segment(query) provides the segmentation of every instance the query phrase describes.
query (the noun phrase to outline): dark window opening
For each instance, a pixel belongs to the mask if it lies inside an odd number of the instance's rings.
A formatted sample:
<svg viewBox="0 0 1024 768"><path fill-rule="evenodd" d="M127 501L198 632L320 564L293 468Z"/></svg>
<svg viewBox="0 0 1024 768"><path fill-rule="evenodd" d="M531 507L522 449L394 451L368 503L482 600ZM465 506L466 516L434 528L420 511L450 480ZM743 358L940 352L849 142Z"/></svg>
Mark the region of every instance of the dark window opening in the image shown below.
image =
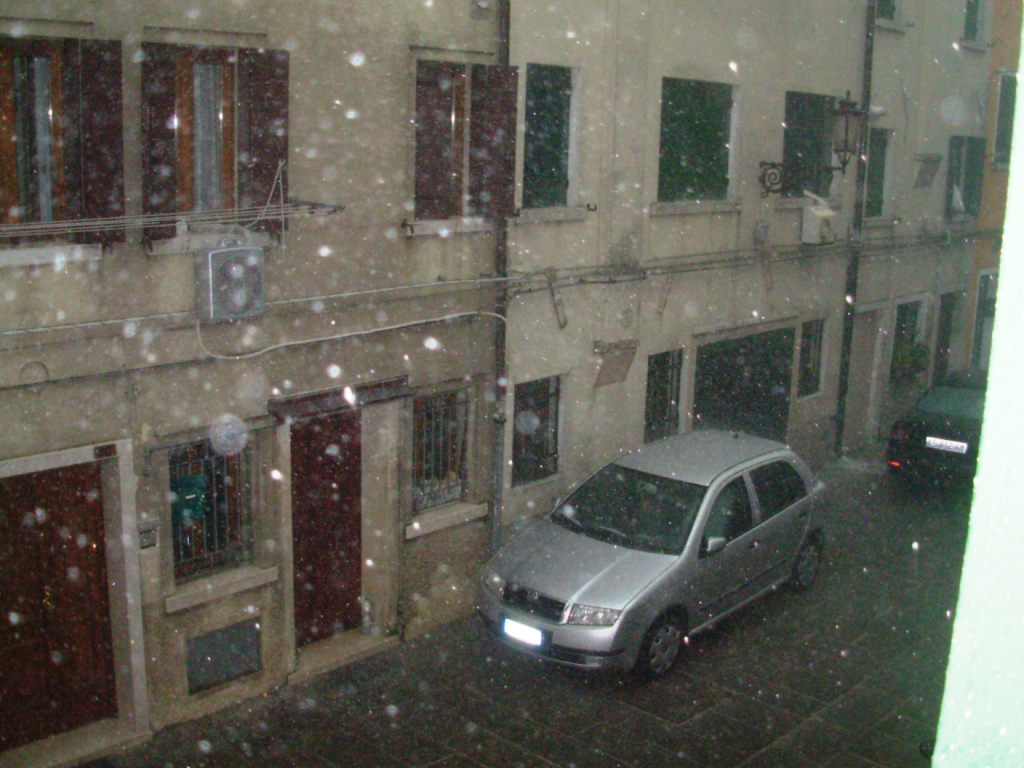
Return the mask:
<svg viewBox="0 0 1024 768"><path fill-rule="evenodd" d="M464 390L414 399L414 510L419 511L461 500L465 489L466 473L467 398Z"/></svg>
<svg viewBox="0 0 1024 768"><path fill-rule="evenodd" d="M947 217L965 214L976 216L980 210L986 143L984 138L959 136L954 136L950 138L946 201L946 213Z"/></svg>
<svg viewBox="0 0 1024 768"><path fill-rule="evenodd" d="M817 393L820 389L820 378L822 362L822 356L824 320L818 319L802 323L800 347L798 385L798 397L803 397Z"/></svg>
<svg viewBox="0 0 1024 768"><path fill-rule="evenodd" d="M966 0L963 39L967 41L975 41L979 40L980 24L981 0Z"/></svg>
<svg viewBox="0 0 1024 768"><path fill-rule="evenodd" d="M679 430L679 400L683 355L683 350L679 349L648 356L647 388L646 392L644 441L649 442L665 437L677 434Z"/></svg>
<svg viewBox="0 0 1024 768"><path fill-rule="evenodd" d="M782 191L783 196L799 197L807 190L821 197L828 197L832 179L832 141L835 101L834 97L798 92L786 92L783 155Z"/></svg>
<svg viewBox="0 0 1024 768"><path fill-rule="evenodd" d="M522 208L567 206L570 177L572 82L572 71L569 67L529 64L527 68L526 107L522 201Z"/></svg>
<svg viewBox="0 0 1024 768"><path fill-rule="evenodd" d="M176 580L182 581L216 570L235 566L248 562L251 556L250 513L250 452L247 447L235 455L225 456L216 454L208 440L171 450L169 456L173 552Z"/></svg>
<svg viewBox="0 0 1024 768"><path fill-rule="evenodd" d="M877 0L876 11L876 18L882 20L895 21L897 12L897 0Z"/></svg>
<svg viewBox="0 0 1024 768"><path fill-rule="evenodd" d="M910 380L927 367L928 359L928 350L924 345L917 342L917 334L921 301L913 301L899 304L896 309L896 319L893 336L893 346L890 379L891 383L901 383Z"/></svg>
<svg viewBox="0 0 1024 768"><path fill-rule="evenodd" d="M422 220L450 219L467 214L492 218L510 216L514 208L514 169L517 69L508 67L458 64L450 62L421 60L417 62L415 134L415 218Z"/></svg>
<svg viewBox="0 0 1024 768"><path fill-rule="evenodd" d="M1011 152L1017 78L1017 73L1001 73L999 80L999 87L994 144L993 162L1001 166L1008 166Z"/></svg>
<svg viewBox="0 0 1024 768"><path fill-rule="evenodd" d="M513 463L512 479L513 485L520 485L542 479L558 472L558 418L560 385L558 376L534 381L516 385L514 390Z"/></svg>
<svg viewBox="0 0 1024 768"><path fill-rule="evenodd" d="M883 129L873 129L869 133L869 154L866 185L865 216L870 217L882 216L885 208L887 149L888 151L889 132Z"/></svg>
<svg viewBox="0 0 1024 768"><path fill-rule="evenodd" d="M979 278L975 320L974 337L972 347L972 366L982 370L988 370L991 351L992 335L996 306L996 298L998 282L998 273L982 274Z"/></svg>
<svg viewBox="0 0 1024 768"><path fill-rule="evenodd" d="M16 237L20 240L59 240L83 243L108 243L124 240L124 229L112 224L93 230L46 228L47 223L84 219L121 218L124 214L121 46L118 41L62 39L22 39L0 38L0 169L0 224L35 224L40 226ZM90 77L79 77L84 70Z"/></svg>
<svg viewBox="0 0 1024 768"><path fill-rule="evenodd" d="M725 199L728 193L729 149L732 102L732 87L725 84L663 77L659 158L658 200L662 202L701 199Z"/></svg>

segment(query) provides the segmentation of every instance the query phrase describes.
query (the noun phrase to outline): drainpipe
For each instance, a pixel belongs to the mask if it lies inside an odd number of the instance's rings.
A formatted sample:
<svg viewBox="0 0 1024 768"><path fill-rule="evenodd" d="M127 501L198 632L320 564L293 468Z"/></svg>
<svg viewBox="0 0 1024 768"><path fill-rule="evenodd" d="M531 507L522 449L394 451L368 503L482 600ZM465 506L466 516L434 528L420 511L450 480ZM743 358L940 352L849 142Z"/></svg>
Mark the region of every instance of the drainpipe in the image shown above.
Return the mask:
<svg viewBox="0 0 1024 768"><path fill-rule="evenodd" d="M867 155L869 130L868 119L871 98L874 38L876 13L876 0L867 0L866 25L865 30L861 110L863 117L857 148L855 197L844 292L844 309L836 417L835 443L834 450L838 457L842 453L847 401L859 273L866 190Z"/></svg>
<svg viewBox="0 0 1024 768"><path fill-rule="evenodd" d="M491 520L492 528L492 550L496 551L501 545L503 498L505 417L507 384L506 342L506 322L494 318L494 391L493 504ZM501 278L507 277L507 254L508 220L499 214L495 221L495 274L499 279L495 295L495 314L505 318L508 305L508 295L506 285ZM497 7L498 41L497 64L508 67L510 60L510 0L498 0Z"/></svg>

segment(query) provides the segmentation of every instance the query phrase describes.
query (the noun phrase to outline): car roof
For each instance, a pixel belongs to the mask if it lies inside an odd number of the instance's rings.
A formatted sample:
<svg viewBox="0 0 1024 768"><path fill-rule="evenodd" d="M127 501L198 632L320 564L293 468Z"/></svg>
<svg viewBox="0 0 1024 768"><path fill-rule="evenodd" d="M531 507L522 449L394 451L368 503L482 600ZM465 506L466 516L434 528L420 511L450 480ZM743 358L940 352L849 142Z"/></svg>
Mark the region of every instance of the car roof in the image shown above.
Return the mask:
<svg viewBox="0 0 1024 768"><path fill-rule="evenodd" d="M742 433L702 429L652 442L625 454L613 463L619 466L700 485L707 486L721 473L748 460L780 450L788 451L788 447L782 443Z"/></svg>

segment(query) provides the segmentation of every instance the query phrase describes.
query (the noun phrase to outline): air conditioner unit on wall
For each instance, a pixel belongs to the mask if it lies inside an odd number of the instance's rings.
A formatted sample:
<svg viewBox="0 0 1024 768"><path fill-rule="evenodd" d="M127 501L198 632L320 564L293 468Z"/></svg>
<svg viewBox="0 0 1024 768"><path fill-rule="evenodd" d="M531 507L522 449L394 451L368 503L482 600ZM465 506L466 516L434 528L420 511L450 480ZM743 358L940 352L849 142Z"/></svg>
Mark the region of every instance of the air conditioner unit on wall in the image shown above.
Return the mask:
<svg viewBox="0 0 1024 768"><path fill-rule="evenodd" d="M205 323L225 322L243 318L261 315L265 308L264 277L264 251L262 247L244 246L238 241L224 240L217 248L196 252L195 257L196 309L199 319Z"/></svg>
<svg viewBox="0 0 1024 768"><path fill-rule="evenodd" d="M832 220L836 213L824 199L805 191L804 195L810 197L815 203L803 208L801 239L802 243L817 245L835 242L835 237L832 225Z"/></svg>

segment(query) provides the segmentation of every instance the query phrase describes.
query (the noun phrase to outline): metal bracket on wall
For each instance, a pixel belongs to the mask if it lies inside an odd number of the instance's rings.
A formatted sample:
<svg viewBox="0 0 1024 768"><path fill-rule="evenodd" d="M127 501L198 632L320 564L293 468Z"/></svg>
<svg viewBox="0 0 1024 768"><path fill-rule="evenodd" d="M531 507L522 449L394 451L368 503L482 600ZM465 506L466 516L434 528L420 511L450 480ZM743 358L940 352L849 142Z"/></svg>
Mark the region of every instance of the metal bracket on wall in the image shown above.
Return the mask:
<svg viewBox="0 0 1024 768"><path fill-rule="evenodd" d="M553 268L546 273L549 290L559 329L564 329L567 325L567 319L564 308L564 303L562 297L558 288L555 284L555 273Z"/></svg>

